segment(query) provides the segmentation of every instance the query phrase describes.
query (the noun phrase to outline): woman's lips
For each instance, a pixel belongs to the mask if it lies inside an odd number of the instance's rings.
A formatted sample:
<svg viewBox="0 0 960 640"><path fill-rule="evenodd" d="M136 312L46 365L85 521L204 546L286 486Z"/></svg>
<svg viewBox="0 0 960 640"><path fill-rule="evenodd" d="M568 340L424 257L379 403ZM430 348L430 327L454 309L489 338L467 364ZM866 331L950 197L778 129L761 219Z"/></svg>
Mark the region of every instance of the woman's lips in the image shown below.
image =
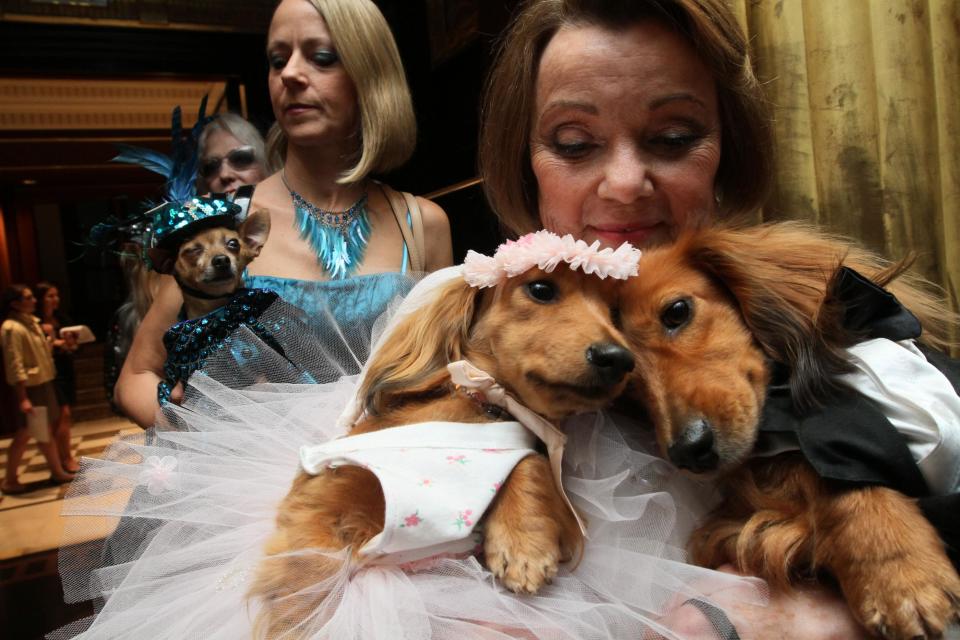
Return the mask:
<svg viewBox="0 0 960 640"><path fill-rule="evenodd" d="M283 112L288 115L293 116L301 115L308 112L316 109L316 107L309 105L296 103L286 106Z"/></svg>
<svg viewBox="0 0 960 640"><path fill-rule="evenodd" d="M600 240L602 244L613 247L617 247L627 241L638 248L647 245L650 240L660 236L665 230L665 226L662 222L648 225L613 225L589 226L586 230L589 234Z"/></svg>

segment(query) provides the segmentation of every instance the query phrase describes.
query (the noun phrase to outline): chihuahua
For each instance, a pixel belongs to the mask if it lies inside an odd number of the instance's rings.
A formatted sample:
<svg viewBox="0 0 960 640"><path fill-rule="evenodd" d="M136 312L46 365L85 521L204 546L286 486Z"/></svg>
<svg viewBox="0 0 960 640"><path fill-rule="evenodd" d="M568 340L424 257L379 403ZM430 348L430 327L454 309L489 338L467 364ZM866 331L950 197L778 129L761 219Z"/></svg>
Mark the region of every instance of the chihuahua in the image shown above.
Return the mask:
<svg viewBox="0 0 960 640"><path fill-rule="evenodd" d="M243 304L255 303L262 311L276 299L276 294L268 291L242 289L242 275L247 266L260 252L270 231L269 211L260 210L252 214L235 230L223 225L209 226L180 242L177 246L151 249L150 256L157 271L173 275L181 290L184 302L180 321L164 334L163 340L168 356L164 364L164 376L158 385L158 399L161 405L175 397L175 389L205 364L206 357L215 351L224 338L241 324L245 324L276 350L283 352L260 325L236 314L231 317L234 322L206 323L201 319L232 303L237 296L244 296Z"/></svg>
<svg viewBox="0 0 960 640"><path fill-rule="evenodd" d="M184 240L174 252L162 254L151 253L161 272L171 273L178 283L184 298L184 314L187 320L206 315L223 306L242 284L242 274L249 263L258 256L269 234L270 228L270 219L268 210L260 210L249 215L236 230L223 226L207 228Z"/></svg>

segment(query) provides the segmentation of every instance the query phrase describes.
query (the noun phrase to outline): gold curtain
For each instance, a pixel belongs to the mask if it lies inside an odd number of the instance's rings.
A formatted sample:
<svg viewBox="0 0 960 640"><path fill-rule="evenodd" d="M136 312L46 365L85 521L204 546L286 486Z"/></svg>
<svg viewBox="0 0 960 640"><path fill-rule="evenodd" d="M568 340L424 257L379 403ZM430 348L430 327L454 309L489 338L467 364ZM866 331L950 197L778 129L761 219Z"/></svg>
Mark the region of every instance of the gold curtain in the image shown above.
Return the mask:
<svg viewBox="0 0 960 640"><path fill-rule="evenodd" d="M956 310L960 299L960 31L960 3L956 0L731 0L750 38L756 70L774 106L778 175L773 196L764 212L765 219L806 219L853 237L892 258L917 253L916 269L944 288Z"/></svg>

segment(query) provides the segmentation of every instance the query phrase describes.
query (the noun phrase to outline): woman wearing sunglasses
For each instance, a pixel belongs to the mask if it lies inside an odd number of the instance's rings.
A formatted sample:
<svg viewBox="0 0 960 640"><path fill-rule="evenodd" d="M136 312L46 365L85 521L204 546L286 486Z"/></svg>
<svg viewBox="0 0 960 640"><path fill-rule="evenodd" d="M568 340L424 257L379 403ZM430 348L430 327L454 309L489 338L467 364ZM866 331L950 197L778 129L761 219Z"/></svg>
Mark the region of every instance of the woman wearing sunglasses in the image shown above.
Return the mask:
<svg viewBox="0 0 960 640"><path fill-rule="evenodd" d="M269 209L272 226L265 246L247 271L246 286L271 290L307 314L325 346L348 340L342 351L341 373L358 372L369 348L372 326L395 296L410 290L409 273L432 271L452 264L450 229L444 210L427 200L398 192L374 178L405 164L412 154L416 139L416 122L403 68L389 25L371 0L281 0L274 13L267 40L268 85L276 123L267 138L267 158L280 169L258 184L247 210ZM150 310L140 325L113 394L123 411L145 429L153 425L158 406L155 392L166 356L161 337L176 321L183 298L173 278L165 278ZM219 130L212 130L201 143L202 171L211 192L235 190L240 184L226 181L228 172L238 173L249 156L231 145L254 147L226 120L230 131L227 145L217 146Z"/></svg>
<svg viewBox="0 0 960 640"><path fill-rule="evenodd" d="M265 157L263 138L257 129L249 122L237 114L225 113L220 115L203 129L199 140L200 158L199 173L200 183L198 191L233 194L240 185L256 185L268 175Z"/></svg>

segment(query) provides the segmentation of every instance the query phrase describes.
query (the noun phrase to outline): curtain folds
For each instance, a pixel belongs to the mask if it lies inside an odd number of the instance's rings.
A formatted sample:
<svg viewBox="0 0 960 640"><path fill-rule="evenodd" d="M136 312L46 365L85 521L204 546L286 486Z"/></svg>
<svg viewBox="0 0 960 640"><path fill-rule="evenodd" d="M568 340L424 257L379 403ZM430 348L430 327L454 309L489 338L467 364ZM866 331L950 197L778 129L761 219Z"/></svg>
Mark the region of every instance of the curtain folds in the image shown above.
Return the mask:
<svg viewBox="0 0 960 640"><path fill-rule="evenodd" d="M809 220L858 239L893 259L916 253L915 268L944 288L955 310L960 309L960 26L960 1L947 0L731 0L750 38L755 66L775 110L774 125L778 165L776 186L763 218Z"/></svg>

